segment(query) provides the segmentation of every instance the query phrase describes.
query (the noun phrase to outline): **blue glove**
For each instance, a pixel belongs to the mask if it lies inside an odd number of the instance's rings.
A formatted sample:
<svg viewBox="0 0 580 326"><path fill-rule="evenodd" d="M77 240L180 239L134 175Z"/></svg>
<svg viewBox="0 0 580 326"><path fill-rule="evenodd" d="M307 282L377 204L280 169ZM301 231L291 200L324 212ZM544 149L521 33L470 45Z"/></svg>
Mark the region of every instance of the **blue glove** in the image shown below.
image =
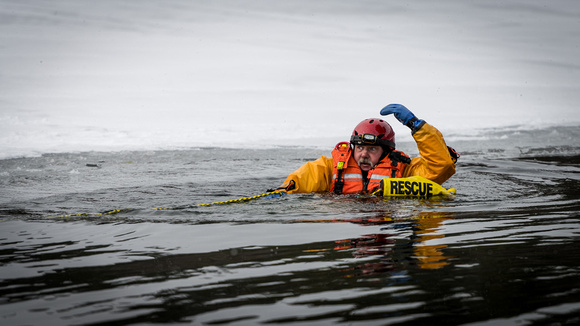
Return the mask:
<svg viewBox="0 0 580 326"><path fill-rule="evenodd" d="M380 112L381 115L385 115L394 114L395 118L403 124L409 127L413 131L417 131L424 123L424 121L416 118L414 114L404 106L400 104L389 104L383 108Z"/></svg>

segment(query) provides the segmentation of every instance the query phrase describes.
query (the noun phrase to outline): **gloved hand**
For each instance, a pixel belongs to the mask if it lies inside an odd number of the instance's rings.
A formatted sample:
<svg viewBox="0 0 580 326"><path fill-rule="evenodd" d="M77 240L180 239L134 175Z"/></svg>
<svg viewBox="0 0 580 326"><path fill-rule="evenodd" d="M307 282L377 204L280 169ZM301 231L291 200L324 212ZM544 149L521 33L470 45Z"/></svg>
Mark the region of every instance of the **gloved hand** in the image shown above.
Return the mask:
<svg viewBox="0 0 580 326"><path fill-rule="evenodd" d="M394 114L395 118L403 124L409 127L413 132L418 130L424 123L424 121L416 118L414 114L404 106L400 104L389 104L383 108L380 112L381 115L385 115Z"/></svg>

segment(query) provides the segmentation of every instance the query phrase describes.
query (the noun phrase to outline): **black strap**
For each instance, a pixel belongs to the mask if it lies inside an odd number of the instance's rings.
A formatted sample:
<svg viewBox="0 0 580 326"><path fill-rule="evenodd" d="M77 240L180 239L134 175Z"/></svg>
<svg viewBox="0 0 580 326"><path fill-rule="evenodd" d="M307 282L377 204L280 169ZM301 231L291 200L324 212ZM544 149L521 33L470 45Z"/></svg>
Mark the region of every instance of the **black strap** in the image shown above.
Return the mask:
<svg viewBox="0 0 580 326"><path fill-rule="evenodd" d="M367 192L367 190L370 180L368 177L363 176L363 192Z"/></svg>
<svg viewBox="0 0 580 326"><path fill-rule="evenodd" d="M411 159L408 157L402 154L401 152L391 151L388 155L392 162L392 166L396 167L398 164L400 162L408 164L411 162Z"/></svg>
<svg viewBox="0 0 580 326"><path fill-rule="evenodd" d="M339 169L338 172L337 178L334 185L334 193L337 194L342 194L343 191L344 181L343 175L344 169Z"/></svg>
<svg viewBox="0 0 580 326"><path fill-rule="evenodd" d="M411 161L411 159L400 152L391 151L388 155L388 156L391 161L391 166L393 167L397 167L399 163L404 163L409 164ZM391 179L396 177L397 170L396 169L392 169Z"/></svg>
<svg viewBox="0 0 580 326"><path fill-rule="evenodd" d="M448 150L453 161L455 164L460 156L458 152L456 150L449 146L447 146Z"/></svg>
<svg viewBox="0 0 580 326"><path fill-rule="evenodd" d="M280 187L273 189L268 189L267 192L273 192L283 190L288 191L292 190L296 188L296 185L294 180L290 180L290 181L286 187Z"/></svg>

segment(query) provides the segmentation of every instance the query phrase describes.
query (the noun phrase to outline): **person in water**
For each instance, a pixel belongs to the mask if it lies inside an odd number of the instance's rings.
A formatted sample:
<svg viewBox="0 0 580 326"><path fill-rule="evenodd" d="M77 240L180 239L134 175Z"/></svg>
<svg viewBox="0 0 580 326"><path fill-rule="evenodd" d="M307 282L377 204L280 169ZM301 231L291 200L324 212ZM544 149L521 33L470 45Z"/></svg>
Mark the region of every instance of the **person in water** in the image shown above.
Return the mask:
<svg viewBox="0 0 580 326"><path fill-rule="evenodd" d="M441 184L450 178L455 172L455 163L458 157L457 153L451 148L447 146L441 133L434 127L422 120L416 118L414 114L404 106L400 104L390 104L379 111L382 116L393 114L397 120L410 128L419 150L420 156L411 159L405 153L395 150L395 134L390 125L384 120L373 118L364 120L355 127L349 142L338 143L332 152L332 157L323 156L316 160L305 164L289 175L279 189L290 193L331 192L338 194L365 193L371 193L378 188L381 180L385 178L395 178L415 176L421 176L437 183Z"/></svg>

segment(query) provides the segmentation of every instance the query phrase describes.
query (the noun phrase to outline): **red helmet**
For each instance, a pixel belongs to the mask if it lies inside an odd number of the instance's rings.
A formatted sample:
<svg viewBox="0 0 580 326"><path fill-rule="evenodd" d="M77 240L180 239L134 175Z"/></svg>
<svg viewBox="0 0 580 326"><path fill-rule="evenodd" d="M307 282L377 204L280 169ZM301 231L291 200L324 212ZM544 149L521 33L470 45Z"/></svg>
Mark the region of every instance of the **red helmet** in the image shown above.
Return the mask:
<svg viewBox="0 0 580 326"><path fill-rule="evenodd" d="M382 147L387 147L391 150L395 149L395 134L390 125L385 121L381 119L370 118L362 121L355 128L352 134L350 142L354 145L378 145Z"/></svg>

